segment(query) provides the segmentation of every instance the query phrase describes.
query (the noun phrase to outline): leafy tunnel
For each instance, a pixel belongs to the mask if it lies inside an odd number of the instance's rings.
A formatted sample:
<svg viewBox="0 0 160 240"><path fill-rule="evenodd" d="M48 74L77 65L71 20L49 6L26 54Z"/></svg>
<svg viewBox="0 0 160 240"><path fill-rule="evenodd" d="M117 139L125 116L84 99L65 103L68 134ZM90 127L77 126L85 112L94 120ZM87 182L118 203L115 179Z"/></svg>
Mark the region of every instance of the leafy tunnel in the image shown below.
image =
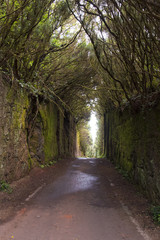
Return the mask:
<svg viewBox="0 0 160 240"><path fill-rule="evenodd" d="M43 118L43 125L52 123L44 121L48 111L40 106L48 102L52 102L62 114L68 113L72 115L76 124L78 131L78 135L81 154L85 155L96 156L109 155L109 146L107 140L110 136L107 132L108 122L106 123L107 113L112 111L121 113L127 111L133 114L142 111L148 111L148 109L155 106L159 100L160 74L160 30L159 26L160 22L160 15L159 10L160 4L158 0L149 0L145 1L141 0L122 0L120 1L114 0L12 0L0 0L0 71L5 85L16 91L18 96L21 98L20 91L26 91L32 106L28 112L27 119L28 143L31 151L33 140L30 144L29 141L34 132L34 128L42 128L41 124L33 121L37 116ZM92 142L88 131L88 122L92 111L96 112L98 121L99 133L98 132L94 153L92 148L89 148ZM10 90L9 98L14 98L14 93ZM40 139L40 133L36 133ZM25 108L27 108L27 101Z"/></svg>

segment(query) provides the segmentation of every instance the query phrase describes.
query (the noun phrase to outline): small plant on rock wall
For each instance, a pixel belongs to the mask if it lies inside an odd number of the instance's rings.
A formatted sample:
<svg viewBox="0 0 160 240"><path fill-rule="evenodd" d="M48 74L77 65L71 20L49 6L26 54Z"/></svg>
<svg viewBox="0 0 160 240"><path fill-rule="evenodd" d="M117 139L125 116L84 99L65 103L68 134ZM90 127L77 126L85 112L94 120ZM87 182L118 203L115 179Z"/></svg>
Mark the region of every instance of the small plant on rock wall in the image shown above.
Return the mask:
<svg viewBox="0 0 160 240"><path fill-rule="evenodd" d="M55 165L57 162L56 160L52 160L54 161L50 161L50 162L45 164L41 164L40 166L43 170L43 168Z"/></svg>
<svg viewBox="0 0 160 240"><path fill-rule="evenodd" d="M41 164L40 167L41 168L43 169L45 166L46 165Z"/></svg>
<svg viewBox="0 0 160 240"><path fill-rule="evenodd" d="M121 168L123 167L120 167L119 165L114 168L123 176L123 178L130 180L130 178L128 172L125 170Z"/></svg>
<svg viewBox="0 0 160 240"><path fill-rule="evenodd" d="M9 192L7 193L12 193L13 190L12 189L8 183L3 180L1 180L0 183L0 191Z"/></svg>
<svg viewBox="0 0 160 240"><path fill-rule="evenodd" d="M160 206L152 206L151 209L151 213L155 222L158 222L156 223L160 224Z"/></svg>

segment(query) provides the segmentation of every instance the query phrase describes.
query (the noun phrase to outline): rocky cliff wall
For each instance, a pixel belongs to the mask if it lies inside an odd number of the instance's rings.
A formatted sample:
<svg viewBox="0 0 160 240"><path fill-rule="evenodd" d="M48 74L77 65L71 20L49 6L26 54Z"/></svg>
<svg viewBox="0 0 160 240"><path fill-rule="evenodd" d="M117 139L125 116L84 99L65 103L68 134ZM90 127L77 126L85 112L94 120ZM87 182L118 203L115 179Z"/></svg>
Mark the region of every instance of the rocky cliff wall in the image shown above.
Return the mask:
<svg viewBox="0 0 160 240"><path fill-rule="evenodd" d="M20 178L23 174L27 172L28 168L28 152L26 134L25 125L26 113L29 106L28 96L21 90L17 93L18 92L13 90L15 86L12 88L7 87L7 85L0 76L0 179L9 179Z"/></svg>
<svg viewBox="0 0 160 240"><path fill-rule="evenodd" d="M112 112L105 114L105 125L105 142L104 140L105 148L105 155L114 161L118 167L122 169L123 173L139 185L146 193L150 199L154 202L160 202L160 104L153 109L149 109L145 112L140 112L136 114L132 114L127 110L122 113L116 112Z"/></svg>
<svg viewBox="0 0 160 240"><path fill-rule="evenodd" d="M27 174L30 169L35 166L41 164L47 164L62 157L74 156L76 151L76 129L74 119L69 113L64 110L58 108L54 103L43 101L38 101L24 90L18 86L11 85L7 84L0 76L0 180L4 180L11 181L22 177Z"/></svg>

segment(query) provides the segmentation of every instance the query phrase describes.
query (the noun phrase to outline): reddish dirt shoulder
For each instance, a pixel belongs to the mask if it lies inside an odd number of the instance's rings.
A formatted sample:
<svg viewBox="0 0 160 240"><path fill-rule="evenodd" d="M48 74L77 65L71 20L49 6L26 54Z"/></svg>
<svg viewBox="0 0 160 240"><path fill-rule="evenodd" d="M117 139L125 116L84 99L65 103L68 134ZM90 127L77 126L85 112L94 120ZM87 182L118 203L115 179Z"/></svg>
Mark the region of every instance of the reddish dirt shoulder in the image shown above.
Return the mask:
<svg viewBox="0 0 160 240"><path fill-rule="evenodd" d="M57 177L63 173L72 159L65 159L60 161L53 166L44 168L42 169L39 167L32 169L28 176L26 176L23 178L17 181L15 181L10 185L13 190L14 191L10 194L5 192L0 192L0 224L7 221L14 216L16 212L20 210L24 204L26 198L31 194L38 188L44 184L48 184L53 181Z"/></svg>

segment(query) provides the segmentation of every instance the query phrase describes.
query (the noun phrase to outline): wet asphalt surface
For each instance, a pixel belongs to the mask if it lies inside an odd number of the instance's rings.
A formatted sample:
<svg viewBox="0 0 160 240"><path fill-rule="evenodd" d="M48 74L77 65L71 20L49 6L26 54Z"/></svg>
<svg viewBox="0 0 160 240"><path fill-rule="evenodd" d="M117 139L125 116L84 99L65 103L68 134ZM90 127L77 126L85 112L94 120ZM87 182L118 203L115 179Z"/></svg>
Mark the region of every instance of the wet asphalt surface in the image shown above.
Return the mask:
<svg viewBox="0 0 160 240"><path fill-rule="evenodd" d="M8 240L12 239L17 240L144 240L143 236L138 232L135 225L131 221L114 194L114 184L108 180L103 175L103 171L99 171L100 167L103 168L100 159L77 159L71 162L66 171L62 176L60 176L52 183L43 187L38 193L22 206L22 208L12 220L0 226L0 240Z"/></svg>

